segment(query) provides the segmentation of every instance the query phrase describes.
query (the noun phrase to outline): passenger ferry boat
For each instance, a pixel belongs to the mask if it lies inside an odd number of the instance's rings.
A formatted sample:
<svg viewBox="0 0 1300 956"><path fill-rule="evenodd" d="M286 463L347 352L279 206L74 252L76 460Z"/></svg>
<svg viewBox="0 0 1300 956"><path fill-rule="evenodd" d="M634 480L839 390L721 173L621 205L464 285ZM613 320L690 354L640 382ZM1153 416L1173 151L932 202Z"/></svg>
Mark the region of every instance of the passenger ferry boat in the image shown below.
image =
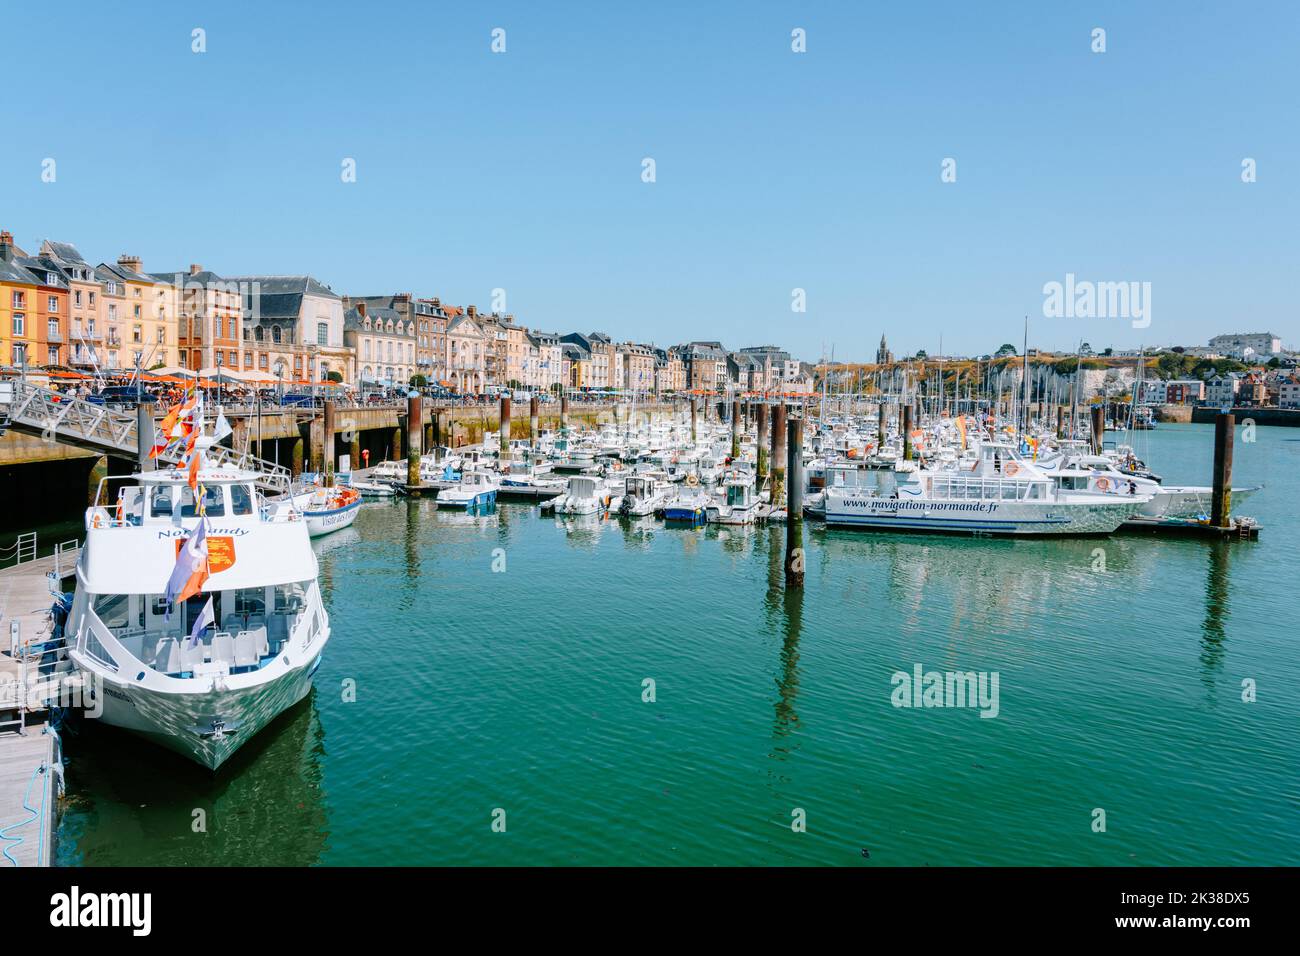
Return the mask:
<svg viewBox="0 0 1300 956"><path fill-rule="evenodd" d="M1074 490L1018 455L1009 444L984 443L973 466L944 470L923 469L899 473L895 493L889 494L858 488L831 486L825 492L825 520L828 525L891 530L1026 536L1059 535L1106 535L1116 530L1150 499L1145 495L1118 497L1084 489Z"/></svg>
<svg viewBox="0 0 1300 956"><path fill-rule="evenodd" d="M75 592L66 627L71 661L89 679L100 683L104 722L137 733L214 770L278 715L307 695L331 632L317 580L318 565L309 540L307 522L297 508L268 504L255 489L256 473L200 461L193 490L188 472L176 468L102 480L96 501L107 501L108 482L132 482L119 489L113 509L94 505L86 512L86 540L77 565ZM168 584L191 537L206 541L205 578L198 593L175 605L167 599ZM198 454L212 441L200 438Z"/></svg>

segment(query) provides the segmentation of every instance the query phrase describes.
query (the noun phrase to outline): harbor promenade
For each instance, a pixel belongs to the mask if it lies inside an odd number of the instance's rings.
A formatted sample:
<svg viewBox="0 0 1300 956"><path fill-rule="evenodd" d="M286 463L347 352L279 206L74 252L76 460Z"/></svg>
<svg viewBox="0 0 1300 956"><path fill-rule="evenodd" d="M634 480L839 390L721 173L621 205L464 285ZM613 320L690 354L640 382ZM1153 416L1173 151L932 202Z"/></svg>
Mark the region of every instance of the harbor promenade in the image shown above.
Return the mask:
<svg viewBox="0 0 1300 956"><path fill-rule="evenodd" d="M51 575L58 579L75 567L77 549L62 549L55 554L0 570L0 707L0 867L49 866L62 786L61 750L46 702L57 696L66 680L43 672L41 647L53 638Z"/></svg>

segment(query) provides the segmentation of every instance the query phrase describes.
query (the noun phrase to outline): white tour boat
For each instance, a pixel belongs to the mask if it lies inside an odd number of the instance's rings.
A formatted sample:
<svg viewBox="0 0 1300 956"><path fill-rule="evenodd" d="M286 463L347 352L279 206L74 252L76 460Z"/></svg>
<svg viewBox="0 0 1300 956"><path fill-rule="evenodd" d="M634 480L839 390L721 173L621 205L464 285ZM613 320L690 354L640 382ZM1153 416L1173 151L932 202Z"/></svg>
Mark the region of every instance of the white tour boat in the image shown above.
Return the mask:
<svg viewBox="0 0 1300 956"><path fill-rule="evenodd" d="M70 660L101 692L104 722L140 734L214 770L284 710L306 697L331 632L317 581L318 566L303 517L295 508L269 506L255 490L256 473L203 463L196 469L197 488L192 490L184 469L145 472L128 479L103 479L96 501L104 500L107 483L125 480L113 508L91 507L86 514L86 540L77 565L75 593L67 624ZM168 587L182 561L182 551L202 569L188 580L200 589L182 601L169 602ZM195 493L201 492L202 516Z"/></svg>
<svg viewBox="0 0 1300 956"><path fill-rule="evenodd" d="M1149 497L1136 495L1121 498L1085 490L1069 490L1029 461L1020 458L1009 444L985 443L972 468L940 471L925 469L899 473L894 494L882 494L874 490L832 486L825 490L825 520L828 525L902 531L920 531L1025 536L1054 535L1102 535L1111 533L1140 509Z"/></svg>

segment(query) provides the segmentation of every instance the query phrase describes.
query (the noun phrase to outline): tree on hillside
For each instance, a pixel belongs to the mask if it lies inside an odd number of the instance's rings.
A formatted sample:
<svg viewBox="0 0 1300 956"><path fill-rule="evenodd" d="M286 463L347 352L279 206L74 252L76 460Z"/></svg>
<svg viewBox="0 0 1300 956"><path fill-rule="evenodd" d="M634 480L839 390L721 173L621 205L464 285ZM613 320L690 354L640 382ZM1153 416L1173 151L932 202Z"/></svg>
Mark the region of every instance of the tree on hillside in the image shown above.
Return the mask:
<svg viewBox="0 0 1300 956"><path fill-rule="evenodd" d="M1018 354L1015 346L1009 343L1003 343L994 355L997 357L1014 356Z"/></svg>

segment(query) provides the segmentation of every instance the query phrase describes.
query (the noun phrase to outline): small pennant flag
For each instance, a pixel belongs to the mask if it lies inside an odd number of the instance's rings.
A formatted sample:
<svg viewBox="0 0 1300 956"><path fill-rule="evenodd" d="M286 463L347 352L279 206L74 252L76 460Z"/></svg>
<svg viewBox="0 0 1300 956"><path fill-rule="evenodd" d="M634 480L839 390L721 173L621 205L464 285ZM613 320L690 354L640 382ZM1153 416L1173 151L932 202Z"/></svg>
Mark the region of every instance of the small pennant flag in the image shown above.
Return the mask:
<svg viewBox="0 0 1300 956"><path fill-rule="evenodd" d="M213 598L210 596L195 622L191 632L189 646L193 648L198 643L206 629L215 625L215 620L213 604Z"/></svg>
<svg viewBox="0 0 1300 956"><path fill-rule="evenodd" d="M213 438L214 442L219 442L234 432L224 415L224 412L219 410L217 419L214 427Z"/></svg>

